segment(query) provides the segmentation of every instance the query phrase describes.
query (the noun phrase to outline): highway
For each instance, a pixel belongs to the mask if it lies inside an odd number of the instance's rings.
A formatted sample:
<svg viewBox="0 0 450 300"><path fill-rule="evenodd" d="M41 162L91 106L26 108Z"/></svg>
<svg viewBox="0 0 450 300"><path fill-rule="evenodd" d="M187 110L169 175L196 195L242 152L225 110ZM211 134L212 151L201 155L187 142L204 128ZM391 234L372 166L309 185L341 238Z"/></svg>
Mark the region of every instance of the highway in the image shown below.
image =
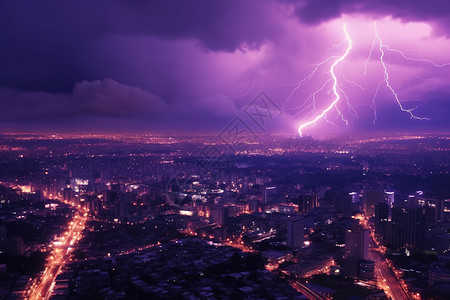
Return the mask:
<svg viewBox="0 0 450 300"><path fill-rule="evenodd" d="M394 300L407 300L412 299L409 292L406 289L406 287L402 287L401 283L397 278L393 269L389 265L384 255L383 247L377 244L375 240L374 235L368 223L368 218L360 215L357 218L362 226L370 231L369 248L369 260L374 261L375 263L375 274L378 280L378 286L383 289L388 296Z"/></svg>
<svg viewBox="0 0 450 300"><path fill-rule="evenodd" d="M303 294L311 300L326 300L329 299L316 293L306 286L296 281L292 280L288 280L289 284L299 292Z"/></svg>
<svg viewBox="0 0 450 300"><path fill-rule="evenodd" d="M375 272L377 277L379 281L379 286L384 290L386 294L394 300L406 300L411 299L408 294L403 288L397 279L391 268L390 268L385 259L381 253L372 248L369 251L369 260L375 261Z"/></svg>
<svg viewBox="0 0 450 300"><path fill-rule="evenodd" d="M387 296L395 300L407 300L412 299L409 293L400 283L391 267L389 265L384 255L383 249L377 243L374 238L373 233L368 223L366 218L360 217L360 224L365 228L370 230L369 249L369 260L374 261L375 263L375 274L378 280L378 286L383 289Z"/></svg>
<svg viewBox="0 0 450 300"><path fill-rule="evenodd" d="M35 300L42 299L48 299L51 295L56 279L62 268L70 259L72 248L82 237L82 231L84 230L87 217L87 212L81 211L76 212L74 218L69 224L68 229L62 236L55 239L52 244L53 249L47 261L45 269L41 275L36 278L27 293L25 299Z"/></svg>

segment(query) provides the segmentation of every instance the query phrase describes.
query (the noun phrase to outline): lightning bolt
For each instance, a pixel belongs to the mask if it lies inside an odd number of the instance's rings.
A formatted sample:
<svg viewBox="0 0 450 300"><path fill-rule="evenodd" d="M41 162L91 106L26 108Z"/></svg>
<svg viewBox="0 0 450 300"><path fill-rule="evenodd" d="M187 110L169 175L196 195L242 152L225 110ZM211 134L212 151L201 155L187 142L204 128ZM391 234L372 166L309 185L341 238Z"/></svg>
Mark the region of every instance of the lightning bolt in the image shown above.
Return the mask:
<svg viewBox="0 0 450 300"><path fill-rule="evenodd" d="M305 129L322 119L327 123L337 126L333 121L339 120L349 126L346 116L354 120L359 118L358 113L356 108L362 105L352 104L350 101L351 94L347 94L347 87L351 86L354 90L359 88L362 92L367 90L355 81L347 79L342 70L338 71L336 69L339 64L347 58L352 48L352 40L348 33L346 24L344 24L342 29L345 37L341 42L335 44L327 50L333 51L347 45L345 52L340 56L336 55L332 55L322 61L307 68L306 76L296 83L283 85L293 86L286 98L281 106L281 111L295 111L294 117L304 114L303 119L310 121L305 121L298 128L299 135L302 136ZM402 112L409 114L411 119L422 120L428 120L431 118L417 116L415 113L417 106L410 108L405 103L409 101L421 101L414 99L400 99L399 93L395 90L391 82L391 75L388 68L388 64L385 59L387 53L393 53L400 56L404 60L409 62L429 64L436 68L450 67L450 63L438 63L429 59L419 58L415 58L406 54L406 52L390 47L384 43L378 31L376 22L373 22L374 38L372 42L371 48L364 63L364 71L362 76L366 76L368 69L368 65L371 60L375 60L380 63L383 71L383 75L382 80L378 83L370 103L369 107L373 112L373 120L372 122L375 126L377 119L377 110L376 100L384 89L391 95ZM315 80L317 77L319 85L315 89L302 103L292 108L288 107L298 91L309 82ZM260 66L258 69L249 90L238 96L223 96L230 99L237 99L242 98L250 94L256 87L260 73ZM324 109L319 110L317 106L317 100L323 97L332 98L328 106ZM319 79L317 73L322 73ZM346 109L341 112L340 108ZM331 114L334 118L330 118Z"/></svg>
<svg viewBox="0 0 450 300"><path fill-rule="evenodd" d="M343 115L339 110L336 105L340 101L340 97L339 93L340 89L338 85L338 81L335 72L335 67L347 57L352 47L352 42L347 31L346 24L344 24L343 29L346 39L348 46L344 54L336 59L330 68L330 73L332 77L333 81L333 93L335 97L333 102L325 109L318 115L314 119L300 125L298 131L300 136L302 136L302 132L304 128L316 123L316 122L322 118L324 118L328 121L326 117L327 112L331 110L334 106L338 113L338 114L345 123L348 124L348 121L344 119Z"/></svg>
<svg viewBox="0 0 450 300"><path fill-rule="evenodd" d="M413 112L418 106L408 109L404 108L400 99L399 98L398 94L391 85L389 79L390 79L388 70L384 60L385 53L383 49L385 47L379 34L377 29L376 22L374 22L374 28L376 37L372 45L372 49L369 55L369 59L370 59L373 48L375 44L375 40L378 41L379 49L381 53L380 59L384 72L384 80L382 81L391 92L400 109L404 112L408 113L412 119L423 120L429 120L429 117L420 117L416 116ZM379 84L375 95L372 102L372 106L374 110L375 114L375 119L376 121L375 103L375 99L378 93L380 85ZM367 60L366 61L366 67L367 65ZM401 51L398 52L402 53Z"/></svg>
<svg viewBox="0 0 450 300"><path fill-rule="evenodd" d="M289 93L289 95L284 102L282 106L282 111L285 111L288 104L293 97L296 91L300 89L305 83L312 79L312 78L322 65L326 64L327 63L334 58L337 58L334 56L332 56L315 65L314 66L313 70L303 79L297 83L296 87ZM301 106L307 103L307 100L311 98L309 97Z"/></svg>
<svg viewBox="0 0 450 300"><path fill-rule="evenodd" d="M423 62L431 64L435 67L440 68L447 67L445 66L450 66L450 63L447 63L439 64L432 60L428 59L424 59L414 58L407 56L404 52L397 49L391 48L387 45L383 45L383 47L392 52L398 53L399 54L406 60L416 62Z"/></svg>

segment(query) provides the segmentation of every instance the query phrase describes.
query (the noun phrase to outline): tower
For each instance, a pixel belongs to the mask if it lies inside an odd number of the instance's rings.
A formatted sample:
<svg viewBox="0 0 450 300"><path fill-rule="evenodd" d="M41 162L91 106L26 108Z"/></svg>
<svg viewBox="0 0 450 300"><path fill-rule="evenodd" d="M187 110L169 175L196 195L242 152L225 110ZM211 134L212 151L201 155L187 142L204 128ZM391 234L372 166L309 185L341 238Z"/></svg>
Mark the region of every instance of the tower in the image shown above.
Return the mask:
<svg viewBox="0 0 450 300"><path fill-rule="evenodd" d="M304 222L302 217L300 216L296 216L298 217L292 217L287 223L287 243L289 247L294 248L300 248L303 246L304 240Z"/></svg>

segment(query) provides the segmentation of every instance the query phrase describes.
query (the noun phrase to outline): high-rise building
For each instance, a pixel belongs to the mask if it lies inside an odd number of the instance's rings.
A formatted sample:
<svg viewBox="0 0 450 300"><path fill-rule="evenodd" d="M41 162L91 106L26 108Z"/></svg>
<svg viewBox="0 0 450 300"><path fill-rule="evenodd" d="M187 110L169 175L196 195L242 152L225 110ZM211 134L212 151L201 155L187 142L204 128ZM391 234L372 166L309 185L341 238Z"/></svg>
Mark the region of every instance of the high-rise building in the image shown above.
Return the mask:
<svg viewBox="0 0 450 300"><path fill-rule="evenodd" d="M387 206L392 207L395 200L395 193L391 191L385 191L385 202L389 205Z"/></svg>
<svg viewBox="0 0 450 300"><path fill-rule="evenodd" d="M118 197L117 196L117 191L107 190L103 192L103 201L107 204L111 204L116 203Z"/></svg>
<svg viewBox="0 0 450 300"><path fill-rule="evenodd" d="M369 234L369 230L362 227L363 226L356 225L346 230L345 235L345 251L344 258L350 260L358 261L359 260L367 260L368 258Z"/></svg>
<svg viewBox="0 0 450 300"><path fill-rule="evenodd" d="M258 205L260 203L256 200L250 200L248 201L249 205L249 212L254 212L258 210Z"/></svg>
<svg viewBox="0 0 450 300"><path fill-rule="evenodd" d="M424 235L424 216L422 206L409 203L394 204L392 212L392 221L388 241L391 248L399 249L404 247L421 249L423 247Z"/></svg>
<svg viewBox="0 0 450 300"><path fill-rule="evenodd" d="M368 259L369 234L369 230L364 228L359 225L354 225L346 230L345 235L345 248L344 259L341 265L343 270L343 274L353 278L357 278L359 273L360 266L360 262Z"/></svg>
<svg viewBox="0 0 450 300"><path fill-rule="evenodd" d="M444 221L444 200L440 199L418 199L417 201L420 206L422 206L424 215L424 221L426 226L432 226Z"/></svg>
<svg viewBox="0 0 450 300"><path fill-rule="evenodd" d="M226 226L228 222L228 208L226 207L218 206L214 206L211 212L211 217L213 222L216 223L217 226Z"/></svg>
<svg viewBox="0 0 450 300"><path fill-rule="evenodd" d="M388 226L389 214L389 205L386 203L377 203L375 206L375 217L374 221L375 227L375 233L380 240L382 241L386 239Z"/></svg>
<svg viewBox="0 0 450 300"><path fill-rule="evenodd" d="M64 187L63 194L63 199L66 201L72 201L74 198L74 192L70 187L66 187L65 189Z"/></svg>
<svg viewBox="0 0 450 300"><path fill-rule="evenodd" d="M274 200L273 197L273 196L277 194L277 190L276 187L273 186L263 187L262 198L262 203L265 204L270 202Z"/></svg>
<svg viewBox="0 0 450 300"><path fill-rule="evenodd" d="M337 213L341 213L347 216L351 216L353 210L352 207L352 199L349 195L345 194L337 194L335 198L334 203L335 209Z"/></svg>
<svg viewBox="0 0 450 300"><path fill-rule="evenodd" d="M364 192L364 212L368 215L372 216L374 214L375 210L375 204L379 203L383 203L385 198L384 191L382 190L367 190L365 191Z"/></svg>
<svg viewBox="0 0 450 300"><path fill-rule="evenodd" d="M3 247L6 241L6 236L7 238L6 231L6 226L4 225L0 225L0 247Z"/></svg>
<svg viewBox="0 0 450 300"><path fill-rule="evenodd" d="M358 203L360 199L359 198L359 194L356 192L353 192L349 193L349 195L351 198L352 203Z"/></svg>
<svg viewBox="0 0 450 300"><path fill-rule="evenodd" d="M358 278L365 281L369 281L374 279L375 277L375 263L374 261L366 260L360 260L359 263L359 267Z"/></svg>
<svg viewBox="0 0 450 300"><path fill-rule="evenodd" d="M443 208L444 212L443 217L443 222L449 222L450 220L450 199L444 199L442 205L443 203Z"/></svg>
<svg viewBox="0 0 450 300"><path fill-rule="evenodd" d="M304 241L304 221L302 217L300 216L296 216L298 217L291 217L289 221L287 223L287 243L289 247L294 248L302 248Z"/></svg>
<svg viewBox="0 0 450 300"><path fill-rule="evenodd" d="M25 251L25 247L23 241L22 236L15 236L13 237L8 237L6 240L6 252L10 254L17 255L23 255Z"/></svg>
<svg viewBox="0 0 450 300"><path fill-rule="evenodd" d="M150 198L150 201L155 201L159 198L160 198L162 194L161 187L159 186L150 186L149 189L148 194Z"/></svg>
<svg viewBox="0 0 450 300"><path fill-rule="evenodd" d="M375 218L374 222L375 226L375 231L377 232L380 227L381 224L388 221L389 209L389 207L387 203L377 203L375 206Z"/></svg>
<svg viewBox="0 0 450 300"><path fill-rule="evenodd" d="M302 194L304 195L300 195L300 203L299 203L301 207L300 208L301 212L306 213L310 211L312 209L318 206L318 196L315 194Z"/></svg>

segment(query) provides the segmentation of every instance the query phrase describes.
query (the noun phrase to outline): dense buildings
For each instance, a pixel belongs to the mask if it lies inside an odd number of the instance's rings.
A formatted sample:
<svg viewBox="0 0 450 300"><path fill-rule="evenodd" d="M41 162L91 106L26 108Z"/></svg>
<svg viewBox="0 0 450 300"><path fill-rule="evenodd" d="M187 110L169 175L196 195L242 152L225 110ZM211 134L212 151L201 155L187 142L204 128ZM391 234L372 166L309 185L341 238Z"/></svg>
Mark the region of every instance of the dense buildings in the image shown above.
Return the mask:
<svg viewBox="0 0 450 300"><path fill-rule="evenodd" d="M287 297L305 296L312 291L325 297L351 292L356 287L367 287L357 292L366 295L390 295L383 280L399 285L400 278L408 279L407 288L392 288L397 293L436 293L433 288L442 284L449 249L449 189L442 184L448 177L447 150L433 150L434 138L420 139L422 145L431 144L418 154L413 140L371 141L351 140L346 143L282 137L250 145L245 151L236 153L225 147L220 149L231 163L227 168L215 169L214 157L207 157L201 148L214 142L214 138L113 137L104 136L93 138L5 138L3 144L15 143L16 149L0 152L0 202L1 206L0 243L0 264L4 264L9 279L4 281L4 294L22 295L38 290L63 298L95 292L120 298L129 295L183 295L219 295L231 288L233 295L259 296L265 290L280 296L286 295L267 281L293 286ZM230 266L235 263L241 267L206 279L199 275L210 272L225 262L222 258L235 250L240 255L227 260ZM200 274L177 275L177 264L190 266ZM166 261L174 266L165 271L159 260ZM167 257L159 255L161 249L172 249ZM148 273L141 264L161 271ZM179 249L181 244L189 248L190 255ZM260 268L246 273L254 262ZM405 260L412 266L403 271ZM49 257L57 257L57 263L52 264ZM90 286L91 280L97 280L98 285ZM215 286L212 290L204 289L207 285Z"/></svg>

